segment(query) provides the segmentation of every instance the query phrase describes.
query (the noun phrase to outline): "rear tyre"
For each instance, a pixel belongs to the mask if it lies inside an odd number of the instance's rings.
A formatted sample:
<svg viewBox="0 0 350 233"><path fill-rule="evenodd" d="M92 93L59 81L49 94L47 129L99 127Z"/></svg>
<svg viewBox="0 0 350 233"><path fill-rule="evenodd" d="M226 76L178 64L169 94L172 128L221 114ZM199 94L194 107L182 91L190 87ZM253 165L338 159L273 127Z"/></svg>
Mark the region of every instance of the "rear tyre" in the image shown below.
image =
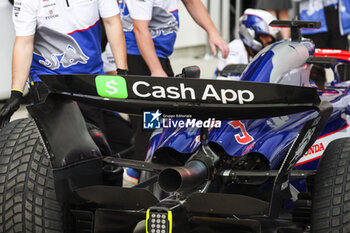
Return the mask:
<svg viewBox="0 0 350 233"><path fill-rule="evenodd" d="M331 232L344 233L350 232L350 138L344 138L333 141L329 144L321 159L315 179L314 185L312 207L311 231L315 233L327 233Z"/></svg>
<svg viewBox="0 0 350 233"><path fill-rule="evenodd" d="M3 128L0 133L0 232L13 232L58 233L64 232L64 214L69 213L63 211L62 205L56 199L56 194L53 177L53 173L50 165L50 161L38 133L37 128L32 119L20 119L12 122Z"/></svg>

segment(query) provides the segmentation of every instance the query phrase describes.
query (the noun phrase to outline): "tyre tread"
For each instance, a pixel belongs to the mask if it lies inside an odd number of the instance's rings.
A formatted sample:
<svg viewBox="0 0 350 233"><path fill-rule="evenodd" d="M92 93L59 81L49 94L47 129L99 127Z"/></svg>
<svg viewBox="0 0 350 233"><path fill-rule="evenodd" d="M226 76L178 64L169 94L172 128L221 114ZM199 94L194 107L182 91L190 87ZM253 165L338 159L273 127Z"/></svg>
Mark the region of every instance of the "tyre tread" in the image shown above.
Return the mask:
<svg viewBox="0 0 350 233"><path fill-rule="evenodd" d="M62 222L62 207L56 200L56 196L53 181L53 175L49 159L46 154L44 148L33 120L29 119L22 119L10 123L2 129L0 137L0 232L36 232L55 233L62 232L63 227Z"/></svg>
<svg viewBox="0 0 350 233"><path fill-rule="evenodd" d="M350 138L342 138L334 141L329 144L319 164L315 180L313 199L312 226L312 232L323 233L335 232L344 233L350 232L350 153Z"/></svg>

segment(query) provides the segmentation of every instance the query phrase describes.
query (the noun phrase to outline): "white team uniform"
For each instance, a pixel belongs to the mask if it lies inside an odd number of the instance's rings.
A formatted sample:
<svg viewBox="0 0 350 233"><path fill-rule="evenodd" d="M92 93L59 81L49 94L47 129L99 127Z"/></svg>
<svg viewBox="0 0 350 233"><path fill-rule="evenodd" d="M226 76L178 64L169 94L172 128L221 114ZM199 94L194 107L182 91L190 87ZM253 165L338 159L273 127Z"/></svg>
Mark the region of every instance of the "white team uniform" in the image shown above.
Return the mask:
<svg viewBox="0 0 350 233"><path fill-rule="evenodd" d="M117 67L116 66L114 57L111 49L110 46L109 42L108 42L105 48L105 50L102 54L103 68L103 70L105 73L113 71L116 71Z"/></svg>
<svg viewBox="0 0 350 233"><path fill-rule="evenodd" d="M133 19L140 20L150 20L149 30L153 40L157 56L161 58L167 58L171 55L173 51L179 25L178 4L178 0L142 0L144 1L136 0L123 0L120 5L122 22L126 40L127 48L127 54L136 55L141 55L141 54L138 48L135 35L133 31ZM107 72L116 70L113 57L110 49L108 43L102 57L104 65L104 71Z"/></svg>
<svg viewBox="0 0 350 233"><path fill-rule="evenodd" d="M100 38L101 29L100 22L100 17L107 18L119 14L119 9L116 0L14 0L13 19L17 36L24 36L35 35L33 60L30 73L34 81L40 81L37 76L39 74L68 74L81 73L98 74L103 73L102 67L103 65L101 57Z"/></svg>
<svg viewBox="0 0 350 233"><path fill-rule="evenodd" d="M252 57L248 57L248 54L241 39L235 39L229 43L229 47L230 51L228 56L226 59L222 58L220 60L217 67L218 70L221 71L225 68L224 67L230 64L248 64L250 60L251 62Z"/></svg>

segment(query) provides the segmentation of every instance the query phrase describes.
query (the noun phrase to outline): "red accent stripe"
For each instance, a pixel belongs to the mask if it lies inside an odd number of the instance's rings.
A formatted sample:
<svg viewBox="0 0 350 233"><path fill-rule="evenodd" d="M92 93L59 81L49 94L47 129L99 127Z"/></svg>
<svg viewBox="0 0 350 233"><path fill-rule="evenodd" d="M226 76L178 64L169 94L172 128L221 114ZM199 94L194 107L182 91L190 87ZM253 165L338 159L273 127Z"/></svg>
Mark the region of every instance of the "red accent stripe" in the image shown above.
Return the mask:
<svg viewBox="0 0 350 233"><path fill-rule="evenodd" d="M344 127L332 132L319 137L317 140L331 135L336 133L342 130L347 128L348 127L350 126L348 125L344 126Z"/></svg>
<svg viewBox="0 0 350 233"><path fill-rule="evenodd" d="M321 158L323 154L321 155L316 157L309 160L304 161L296 164L295 166L297 166L305 164L318 159Z"/></svg>
<svg viewBox="0 0 350 233"><path fill-rule="evenodd" d="M332 132L322 136L317 139L317 140L325 137L329 136L349 127L349 125L348 125L344 126L344 127ZM295 166L297 166L313 161L322 157L322 155L321 155L319 156L318 156L314 158L307 160L304 161L296 164Z"/></svg>
<svg viewBox="0 0 350 233"><path fill-rule="evenodd" d="M92 25L85 29L82 29L76 30L72 32L68 33L68 35L70 35L79 31L86 31L95 26L100 20L101 19L98 20Z"/></svg>
<svg viewBox="0 0 350 233"><path fill-rule="evenodd" d="M349 51L334 49L316 49L316 51L313 55L313 56L320 57L331 57L336 58L340 60L350 61L350 53Z"/></svg>
<svg viewBox="0 0 350 233"><path fill-rule="evenodd" d="M126 176L136 181L138 181L138 178L133 177L128 174L126 174Z"/></svg>
<svg viewBox="0 0 350 233"><path fill-rule="evenodd" d="M177 8L176 10L170 11L170 13L177 12L178 10Z"/></svg>

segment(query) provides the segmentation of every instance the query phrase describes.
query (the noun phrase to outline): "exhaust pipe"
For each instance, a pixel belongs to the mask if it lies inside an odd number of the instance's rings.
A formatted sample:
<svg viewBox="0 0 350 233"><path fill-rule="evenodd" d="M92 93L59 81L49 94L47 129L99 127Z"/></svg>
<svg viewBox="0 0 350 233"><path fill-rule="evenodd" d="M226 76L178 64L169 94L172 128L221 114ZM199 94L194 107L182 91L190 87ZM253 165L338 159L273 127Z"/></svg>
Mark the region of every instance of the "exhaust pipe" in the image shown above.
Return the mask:
<svg viewBox="0 0 350 233"><path fill-rule="evenodd" d="M159 175L158 180L159 186L160 184L161 189L167 192L172 192L186 190L193 189L200 185L204 183L209 176L209 170L205 163L199 160L191 160L182 167L178 167L168 168L164 169Z"/></svg>

